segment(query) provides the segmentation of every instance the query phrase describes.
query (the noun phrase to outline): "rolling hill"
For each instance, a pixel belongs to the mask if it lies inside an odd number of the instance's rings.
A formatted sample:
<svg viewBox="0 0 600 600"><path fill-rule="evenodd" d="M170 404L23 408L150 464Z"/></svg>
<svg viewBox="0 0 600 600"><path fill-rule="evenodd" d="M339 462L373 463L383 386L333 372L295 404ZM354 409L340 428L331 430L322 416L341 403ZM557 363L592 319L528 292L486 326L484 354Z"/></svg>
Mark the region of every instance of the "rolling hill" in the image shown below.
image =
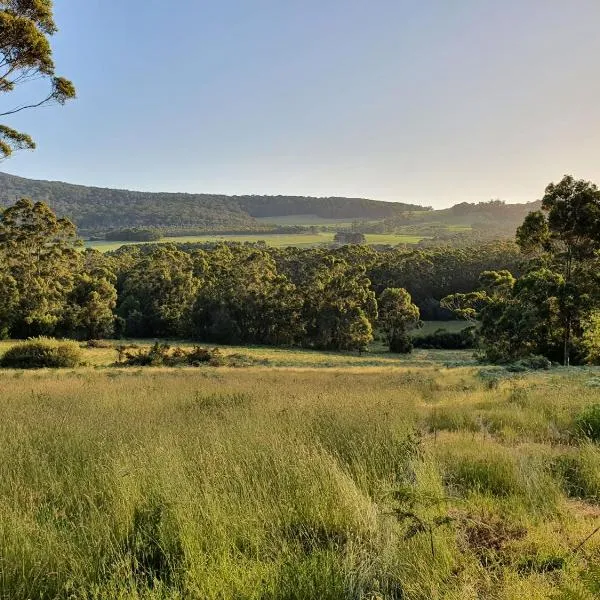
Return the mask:
<svg viewBox="0 0 600 600"><path fill-rule="evenodd" d="M490 237L513 237L515 229L529 211L539 209L539 202L523 204L507 204L497 200L475 204L461 203L447 209L437 210L417 205L360 198L250 195L232 196L213 194L153 193L83 186L59 182L41 181L0 173L0 208L11 204L21 196L45 201L60 215L70 218L84 235L92 235L125 228L159 228L180 236L185 231L220 233L264 232L277 226L289 226L308 227L310 223L332 224L357 220L371 223L369 233L397 233L430 235L437 238L428 230L439 231L440 226L447 228L446 235L456 235L455 226Z"/></svg>
<svg viewBox="0 0 600 600"><path fill-rule="evenodd" d="M231 196L211 194L153 193L82 186L65 183L33 180L0 173L0 206L8 206L21 197L45 201L61 216L66 216L73 220L82 231L101 231L125 227L196 228L208 231L251 230L259 227L255 217L264 217L298 215L314 215L327 219L381 219L393 217L407 211L421 211L428 210L421 206L356 198L329 197L323 198L296 196Z"/></svg>

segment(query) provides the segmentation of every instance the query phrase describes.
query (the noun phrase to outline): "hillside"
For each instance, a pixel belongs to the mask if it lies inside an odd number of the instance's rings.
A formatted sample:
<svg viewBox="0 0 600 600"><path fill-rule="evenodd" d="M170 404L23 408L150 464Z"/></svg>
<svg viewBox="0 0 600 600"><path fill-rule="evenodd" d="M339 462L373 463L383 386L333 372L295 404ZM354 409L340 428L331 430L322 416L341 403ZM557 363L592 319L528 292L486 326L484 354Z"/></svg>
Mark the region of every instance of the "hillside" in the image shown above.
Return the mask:
<svg viewBox="0 0 600 600"><path fill-rule="evenodd" d="M302 215L310 214L329 219L380 219L393 217L407 211L425 211L421 206L356 198L320 198L297 196L232 196L209 194L153 193L90 187L65 183L33 180L0 173L0 207L9 205L22 196L45 201L61 216L66 216L73 220L81 230L98 231L127 227L195 228L207 230L250 230L258 228L255 217Z"/></svg>
<svg viewBox="0 0 600 600"><path fill-rule="evenodd" d="M33 180L0 173L0 208L12 204L17 198L24 197L45 201L61 216L69 217L84 235L97 235L113 230L141 227L160 228L176 235L275 232L275 228L295 227L297 233L308 232L311 225L332 229L349 226L349 221L360 221L359 230L372 234L417 235L428 238L434 243L450 238L456 242L461 240L513 238L515 229L529 212L539 208L539 202L520 204L507 204L498 200L476 203L461 203L447 209L436 210L416 205L359 198L249 195L233 196L210 194L154 193L91 187L58 182Z"/></svg>

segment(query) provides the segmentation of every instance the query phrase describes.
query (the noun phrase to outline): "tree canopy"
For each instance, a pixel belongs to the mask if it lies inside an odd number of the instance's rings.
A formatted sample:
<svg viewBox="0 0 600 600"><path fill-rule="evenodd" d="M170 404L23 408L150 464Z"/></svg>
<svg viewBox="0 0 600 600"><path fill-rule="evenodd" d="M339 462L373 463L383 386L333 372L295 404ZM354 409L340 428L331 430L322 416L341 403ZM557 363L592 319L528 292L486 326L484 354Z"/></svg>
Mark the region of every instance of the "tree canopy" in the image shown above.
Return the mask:
<svg viewBox="0 0 600 600"><path fill-rule="evenodd" d="M453 293L442 300L442 305L453 310L459 316L481 320L481 337L486 358L496 361L508 361L537 353L567 366L573 361L597 360L597 316L600 303L600 192L594 183L567 175L558 184L552 183L547 186L541 204L542 210L530 213L517 231L516 238L525 261L524 273L515 279L510 272L483 273L480 282L480 289L469 293Z"/></svg>
<svg viewBox="0 0 600 600"><path fill-rule="evenodd" d="M0 117L7 117L25 110L38 107L52 102L62 104L75 97L75 88L69 80L56 74L50 43L50 38L57 30L53 17L51 0L0 0L0 93L6 94L14 91L17 86L29 81L42 79L48 82L49 88L44 95L29 102L6 107L0 110ZM35 149L35 143L29 135L18 131L5 124L0 124L0 160L10 156L15 149Z"/></svg>

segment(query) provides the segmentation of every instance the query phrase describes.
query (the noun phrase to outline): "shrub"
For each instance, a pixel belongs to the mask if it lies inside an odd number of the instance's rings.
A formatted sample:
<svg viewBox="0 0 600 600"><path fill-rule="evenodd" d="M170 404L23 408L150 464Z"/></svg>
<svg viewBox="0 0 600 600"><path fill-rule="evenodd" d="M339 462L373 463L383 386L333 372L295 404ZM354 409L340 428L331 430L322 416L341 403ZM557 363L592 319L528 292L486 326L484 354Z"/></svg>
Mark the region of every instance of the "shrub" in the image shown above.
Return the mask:
<svg viewBox="0 0 600 600"><path fill-rule="evenodd" d="M412 352L413 348L413 342L411 338L407 335L398 335L393 337L390 341L389 346L390 352L395 353L407 354Z"/></svg>
<svg viewBox="0 0 600 600"><path fill-rule="evenodd" d="M60 341L50 338L33 338L12 347L5 353L0 362L0 366L4 368L28 369L45 368L68 368L80 365L82 361L82 354L78 345L72 341Z"/></svg>
<svg viewBox="0 0 600 600"><path fill-rule="evenodd" d="M547 370L551 368L552 364L550 360L544 356L536 355L532 355L519 360L513 363L507 364L506 369L510 372L523 372L533 370Z"/></svg>
<svg viewBox="0 0 600 600"><path fill-rule="evenodd" d="M473 326L466 328L459 332L451 332L441 328L431 334L418 336L414 336L413 343L416 348L431 349L470 349L475 348L477 344L476 328Z"/></svg>
<svg viewBox="0 0 600 600"><path fill-rule="evenodd" d="M166 366L170 367L183 366L198 366L205 364L215 367L224 366L245 366L257 362L250 357L239 354L225 355L217 348L209 349L196 346L189 350L179 347L172 348L167 344L157 342L151 348L136 348L136 352L130 352L126 346L120 346L116 349L119 355L118 364L125 366Z"/></svg>
<svg viewBox="0 0 600 600"><path fill-rule="evenodd" d="M586 437L593 441L597 442L600 441L600 404L594 404L586 408L575 417L575 428L578 435Z"/></svg>

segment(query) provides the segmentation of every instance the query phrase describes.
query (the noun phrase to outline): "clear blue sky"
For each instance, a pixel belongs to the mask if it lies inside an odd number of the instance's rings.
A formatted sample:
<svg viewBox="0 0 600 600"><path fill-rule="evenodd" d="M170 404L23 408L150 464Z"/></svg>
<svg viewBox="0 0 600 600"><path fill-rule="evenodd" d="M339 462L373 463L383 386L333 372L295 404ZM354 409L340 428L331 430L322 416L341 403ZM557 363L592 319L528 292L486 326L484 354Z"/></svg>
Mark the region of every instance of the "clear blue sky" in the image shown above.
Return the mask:
<svg viewBox="0 0 600 600"><path fill-rule="evenodd" d="M0 166L2 170L28 177L152 191L169 191L361 196L442 206L461 201L479 201L497 197L513 202L538 199L545 185L567 173L600 181L600 0L181 0L173 4L155 0L55 0L56 18L61 32L53 39L58 72L74 80L79 98L68 105L27 112L7 122L32 134L40 146L35 153L23 152Z"/></svg>

